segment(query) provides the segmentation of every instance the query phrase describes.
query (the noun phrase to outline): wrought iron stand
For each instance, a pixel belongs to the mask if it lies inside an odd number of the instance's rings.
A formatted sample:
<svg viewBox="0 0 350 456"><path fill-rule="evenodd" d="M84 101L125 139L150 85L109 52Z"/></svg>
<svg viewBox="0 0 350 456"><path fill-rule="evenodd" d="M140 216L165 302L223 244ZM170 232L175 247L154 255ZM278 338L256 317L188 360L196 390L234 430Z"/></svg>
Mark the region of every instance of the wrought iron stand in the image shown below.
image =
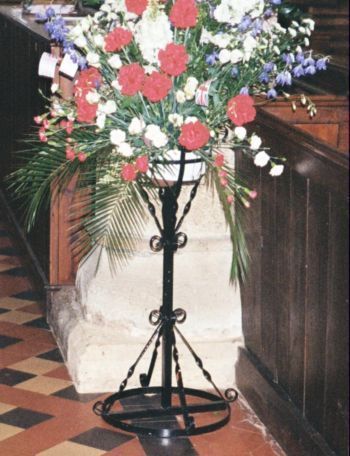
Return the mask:
<svg viewBox="0 0 350 456"><path fill-rule="evenodd" d="M162 213L163 227L158 220L155 207L151 202L147 193L143 190L143 197L153 218L160 232L160 236L153 236L150 242L151 249L156 252L163 250L163 301L160 310L155 310L150 313L149 320L156 328L142 351L134 363L130 368L117 393L111 395L105 401L94 404L94 412L99 415L108 423L115 427L141 435L147 435L164 438L201 434L211 432L220 428L230 421L230 403L236 400L238 396L237 390L227 389L224 396L212 380L210 373L204 367L202 361L177 326L186 320L186 312L182 309L173 309L173 282L174 254L178 249L187 246L187 235L179 231L184 219L190 210L192 202L196 195L200 180L195 183L190 194L190 199L184 208L182 216L177 222L178 200L182 187L185 163L185 152L182 152L180 161L172 162L180 165L179 178L174 186L168 186L159 189L159 195L162 205ZM180 338L190 352L199 368L215 393L184 387L176 342L176 335ZM113 411L113 405L121 400L143 395L153 395L154 401L151 408L141 408L130 411ZM125 389L139 362L154 341L155 345L149 367L148 372L140 375L141 388ZM150 419L155 419L163 417L174 417L181 414L184 424L184 428L172 429L165 421L163 428L157 422L157 428L150 426ZM162 345L162 386L158 387L149 386L161 343ZM197 414L223 411L219 418L215 416L212 422L205 425L197 426L193 414ZM175 372L177 387L172 387L172 364L173 360L175 365ZM189 403L188 397L196 397L204 400L203 402ZM179 405L172 404L173 395L177 395L179 399ZM200 158L186 162L198 162Z"/></svg>

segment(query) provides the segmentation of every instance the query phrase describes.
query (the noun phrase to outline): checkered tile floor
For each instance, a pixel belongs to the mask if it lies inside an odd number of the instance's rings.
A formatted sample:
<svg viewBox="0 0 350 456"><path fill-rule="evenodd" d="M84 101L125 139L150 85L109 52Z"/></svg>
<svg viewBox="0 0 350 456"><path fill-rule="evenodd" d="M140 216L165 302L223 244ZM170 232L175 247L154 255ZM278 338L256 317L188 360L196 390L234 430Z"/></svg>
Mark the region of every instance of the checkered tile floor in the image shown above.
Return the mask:
<svg viewBox="0 0 350 456"><path fill-rule="evenodd" d="M171 441L152 438L138 438L133 435L121 432L108 425L92 412L92 406L97 399L102 399L108 395L80 395L75 390L61 356L45 320L43 308L28 276L24 264L11 236L9 227L0 213L0 455L5 456L96 456L100 455L133 456L279 456L284 454L268 435L264 435L257 419L240 403L233 405L233 417L229 425L216 432L197 437L176 439Z"/></svg>

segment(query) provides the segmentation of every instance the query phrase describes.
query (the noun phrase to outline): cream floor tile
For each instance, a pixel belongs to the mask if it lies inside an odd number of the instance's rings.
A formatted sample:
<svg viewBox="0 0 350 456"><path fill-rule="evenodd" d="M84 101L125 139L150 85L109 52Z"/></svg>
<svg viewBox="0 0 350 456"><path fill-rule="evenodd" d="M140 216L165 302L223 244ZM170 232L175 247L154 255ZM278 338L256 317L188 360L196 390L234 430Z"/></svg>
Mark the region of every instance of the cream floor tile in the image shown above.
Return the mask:
<svg viewBox="0 0 350 456"><path fill-rule="evenodd" d="M16 406L14 406L0 402L0 415L5 413L11 410L16 408Z"/></svg>
<svg viewBox="0 0 350 456"><path fill-rule="evenodd" d="M38 377L33 378L24 382L19 383L15 387L20 389L40 393L45 395L49 395L54 393L71 385L72 385L72 382L65 380L55 378L38 376Z"/></svg>
<svg viewBox="0 0 350 456"><path fill-rule="evenodd" d="M13 310L13 311L5 313L0 315L0 321L4 321L12 323L22 324L38 318L39 317L35 314L31 313L23 312L19 310Z"/></svg>
<svg viewBox="0 0 350 456"><path fill-rule="evenodd" d="M0 299L0 307L2 308L14 310L27 306L31 304L35 304L35 301L24 300L11 297L5 297Z"/></svg>
<svg viewBox="0 0 350 456"><path fill-rule="evenodd" d="M4 440L17 434L23 431L23 429L18 427L0 423L0 441Z"/></svg>
<svg viewBox="0 0 350 456"><path fill-rule="evenodd" d="M44 374L58 368L62 366L62 363L57 362L34 357L32 357L9 366L9 368L24 372L40 375Z"/></svg>
<svg viewBox="0 0 350 456"><path fill-rule="evenodd" d="M42 452L38 453L38 456L98 456L102 455L106 453L105 451L89 447L72 442L66 442L62 443Z"/></svg>

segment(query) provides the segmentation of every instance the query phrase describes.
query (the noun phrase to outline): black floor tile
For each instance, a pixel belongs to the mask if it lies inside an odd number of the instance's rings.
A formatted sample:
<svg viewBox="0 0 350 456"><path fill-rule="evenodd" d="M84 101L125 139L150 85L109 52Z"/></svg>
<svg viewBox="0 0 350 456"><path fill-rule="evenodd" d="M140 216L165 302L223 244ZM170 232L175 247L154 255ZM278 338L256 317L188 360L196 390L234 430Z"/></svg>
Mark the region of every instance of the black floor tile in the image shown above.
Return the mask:
<svg viewBox="0 0 350 456"><path fill-rule="evenodd" d="M25 277L29 274L27 274L27 270L23 267L14 267L11 269L9 269L5 271L2 271L0 274L4 274L17 277Z"/></svg>
<svg viewBox="0 0 350 456"><path fill-rule="evenodd" d="M37 301L41 299L42 297L43 296L39 293L34 291L28 290L29 291L24 291L11 296L20 299L33 301Z"/></svg>
<svg viewBox="0 0 350 456"><path fill-rule="evenodd" d="M9 386L13 386L30 379L35 377L35 375L15 370L11 369L5 368L0 370L0 384L4 384Z"/></svg>
<svg viewBox="0 0 350 456"><path fill-rule="evenodd" d="M119 432L97 427L96 427L69 440L76 443L77 443L106 451L109 451L117 447L134 438L136 438L133 435L123 434Z"/></svg>
<svg viewBox="0 0 350 456"><path fill-rule="evenodd" d="M0 335L0 349L17 343L22 341L22 339L11 337L3 335Z"/></svg>
<svg viewBox="0 0 350 456"><path fill-rule="evenodd" d="M5 312L9 312L9 309L0 308L0 314L7 313Z"/></svg>
<svg viewBox="0 0 350 456"><path fill-rule="evenodd" d="M23 324L26 326L28 326L42 329L49 330L51 330L50 329L49 325L48 325L45 317L40 317L40 318L33 320L30 321L26 323Z"/></svg>
<svg viewBox="0 0 350 456"><path fill-rule="evenodd" d="M13 426L15 426L26 429L36 425L40 423L49 419L53 418L53 416L28 409L21 408L17 408L10 411L0 415L0 422Z"/></svg>
<svg viewBox="0 0 350 456"><path fill-rule="evenodd" d="M146 454L150 456L156 455L159 456L199 456L188 437L169 439L163 439L151 437L139 437L139 440Z"/></svg>
<svg viewBox="0 0 350 456"><path fill-rule="evenodd" d="M84 403L89 402L98 398L101 396L101 393L97 394L78 394L74 386L73 385L54 393L53 396L55 396Z"/></svg>
<svg viewBox="0 0 350 456"><path fill-rule="evenodd" d="M39 355L36 357L52 361L54 361L63 363L64 361L60 351L57 347L56 349L54 349Z"/></svg>

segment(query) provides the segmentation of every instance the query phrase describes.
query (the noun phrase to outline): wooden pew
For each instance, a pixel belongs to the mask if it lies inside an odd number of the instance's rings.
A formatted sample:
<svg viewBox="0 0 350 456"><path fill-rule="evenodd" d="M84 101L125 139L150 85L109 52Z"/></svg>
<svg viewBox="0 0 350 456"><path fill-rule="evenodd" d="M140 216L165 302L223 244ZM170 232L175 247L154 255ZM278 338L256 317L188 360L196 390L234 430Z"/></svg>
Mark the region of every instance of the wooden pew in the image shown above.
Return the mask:
<svg viewBox="0 0 350 456"><path fill-rule="evenodd" d="M299 111L293 114L284 101L259 110L254 130L263 138L264 144L270 147L272 156L285 156L288 164L282 177L272 178L267 172L256 167L240 153L237 158L238 171L245 175L250 186L258 191L260 197L246 214L245 225L251 259L249 279L242 287L243 329L246 347L242 349L237 369L238 388L289 456L347 455L348 441L348 231L348 157L344 153L343 130L344 124L343 100L325 98L317 100L320 115L310 121ZM339 144L343 151L329 146L322 138L330 144Z"/></svg>

